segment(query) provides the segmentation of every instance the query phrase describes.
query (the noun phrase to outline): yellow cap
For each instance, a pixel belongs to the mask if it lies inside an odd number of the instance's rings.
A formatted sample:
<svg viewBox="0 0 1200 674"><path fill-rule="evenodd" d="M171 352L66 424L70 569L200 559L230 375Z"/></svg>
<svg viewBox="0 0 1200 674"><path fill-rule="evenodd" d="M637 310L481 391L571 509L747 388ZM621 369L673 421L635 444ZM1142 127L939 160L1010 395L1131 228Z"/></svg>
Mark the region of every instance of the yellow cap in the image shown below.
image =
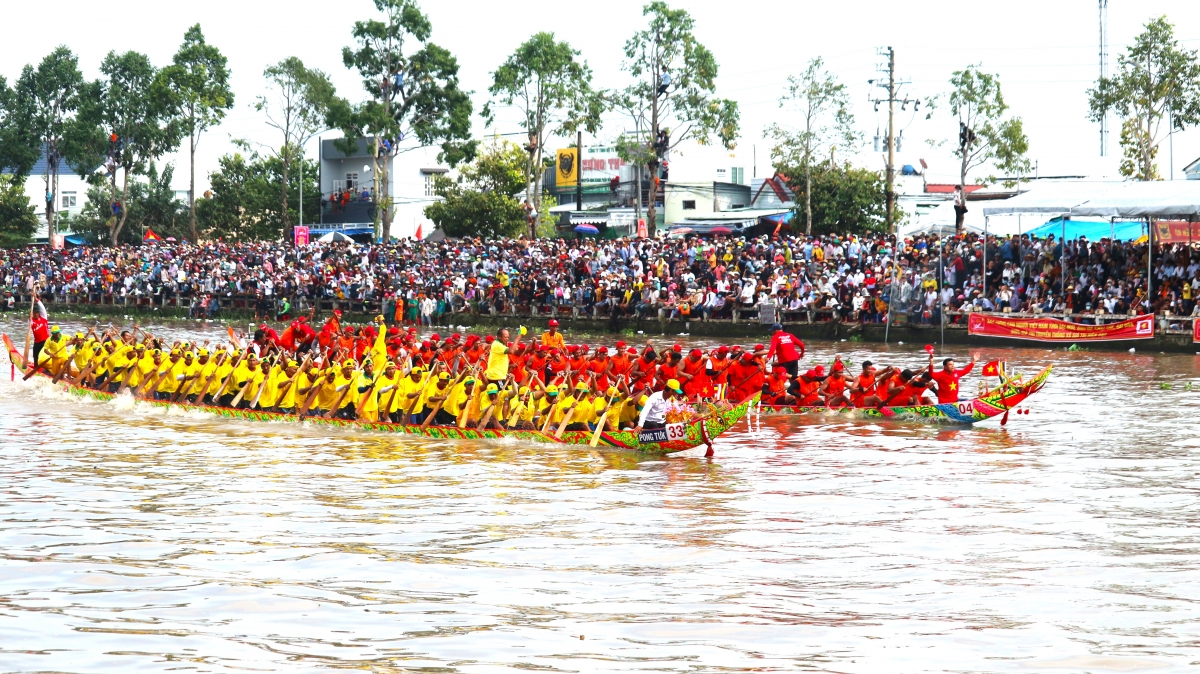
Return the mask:
<svg viewBox="0 0 1200 674"><path fill-rule="evenodd" d="M612 397L619 395L619 390L615 387L611 386L606 391L607 396Z"/></svg>
<svg viewBox="0 0 1200 674"><path fill-rule="evenodd" d="M342 366L345 368L353 368L357 365L353 359L348 359L343 362Z"/></svg>
<svg viewBox="0 0 1200 674"><path fill-rule="evenodd" d="M576 383L574 388L578 391L583 391L585 392L590 390L588 384L582 381Z"/></svg>
<svg viewBox="0 0 1200 674"><path fill-rule="evenodd" d="M680 383L675 379L670 379L666 384L666 388L678 393L682 394L683 392Z"/></svg>

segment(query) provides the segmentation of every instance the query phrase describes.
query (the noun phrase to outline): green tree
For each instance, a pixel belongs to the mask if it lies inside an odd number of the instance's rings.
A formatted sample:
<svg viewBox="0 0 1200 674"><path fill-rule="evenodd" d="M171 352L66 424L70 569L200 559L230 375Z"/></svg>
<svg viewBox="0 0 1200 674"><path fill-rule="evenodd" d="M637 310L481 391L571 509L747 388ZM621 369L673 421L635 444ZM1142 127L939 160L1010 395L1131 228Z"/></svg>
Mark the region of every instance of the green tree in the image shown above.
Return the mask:
<svg viewBox="0 0 1200 674"><path fill-rule="evenodd" d="M1004 101L998 76L982 72L979 65L972 65L963 70L955 71L950 79L949 112L959 121L959 139L955 154L960 160L959 200L965 204L966 200L965 188L971 171L986 165L1009 175L1027 173L1032 165L1027 157L1028 143L1021 118L1006 114L1009 107ZM938 100L934 98L928 101L927 120L936 112ZM961 231L962 221L960 217L956 227Z"/></svg>
<svg viewBox="0 0 1200 674"><path fill-rule="evenodd" d="M610 103L631 116L637 129L632 143L627 140L617 146L622 157L628 161L649 166L651 175L647 216L648 232L653 237L659 189L658 170L669 151L689 138L708 144L715 135L725 148L733 149L739 130L739 113L736 101L714 97L718 65L711 51L697 41L693 33L695 21L686 10L672 8L660 0L656 0L643 8L643 15L649 18L645 29L637 32L626 42L624 68L635 81L623 90L609 97ZM664 144L659 139L660 130L669 140ZM642 129L649 135L643 140Z"/></svg>
<svg viewBox="0 0 1200 674"><path fill-rule="evenodd" d="M171 65L164 69L163 74L180 110L183 129L189 140L189 229L192 242L198 241L195 206L195 153L201 135L210 128L220 123L234 104L234 96L229 84L230 73L227 64L227 58L214 46L207 44L199 23L188 29Z"/></svg>
<svg viewBox="0 0 1200 674"><path fill-rule="evenodd" d="M813 223L812 230L815 234L833 234L882 232L886 231L886 180L880 172L856 168L847 163L840 165L817 165L808 170L799 162L776 167L794 191L811 206ZM900 215L898 208L893 216Z"/></svg>
<svg viewBox="0 0 1200 674"><path fill-rule="evenodd" d="M525 212L515 196L525 189L526 151L509 141L497 141L478 154L474 162L464 165L457 180L439 178L435 185L435 192L440 200L426 207L424 212L448 237L474 236L492 238L516 236L524 229L526 220Z"/></svg>
<svg viewBox="0 0 1200 674"><path fill-rule="evenodd" d="M468 92L459 89L458 60L447 50L431 42L432 24L414 0L374 0L375 8L384 15L382 21L374 19L356 22L352 32L357 48L344 47L343 63L360 74L367 97L360 105L338 105L331 110L330 125L342 130L345 137L338 147L346 152L356 151L360 138L369 139L378 210L379 236L389 241L394 208L390 194L390 157L406 149L441 144L439 159L453 166L474 156L475 143L470 140L472 105Z"/></svg>
<svg viewBox="0 0 1200 674"><path fill-rule="evenodd" d="M77 57L65 46L59 46L42 60L36 68L26 65L15 85L12 109L18 117L14 120L15 128L24 131L15 134L25 142L13 150L26 159L34 152L35 160L44 153L46 161L44 174L45 192L45 213L50 237L56 233L56 200L59 168L65 160L72 165L77 156L66 137L70 125L80 103L79 92L83 84L83 76L79 70ZM23 163L15 164L19 174Z"/></svg>
<svg viewBox="0 0 1200 674"><path fill-rule="evenodd" d="M1200 123L1200 62L1196 50L1180 48L1174 33L1174 26L1163 16L1150 21L1118 60L1118 71L1113 77L1099 79L1095 88L1089 90L1090 119L1098 121L1114 109L1122 119L1121 143L1125 159L1121 164L1121 174L1140 180L1156 180L1159 175L1155 160L1158 146L1171 131L1181 131Z"/></svg>
<svg viewBox="0 0 1200 674"><path fill-rule="evenodd" d="M263 71L272 92L269 96L260 96L255 106L257 110L264 113L268 124L283 134L279 146L266 146L280 162L281 178L277 183L279 207L275 212L280 216L279 226L280 236L287 237L292 223L289 190L292 183L290 175L293 163L303 156L303 147L322 130L329 128L327 121L331 108L337 104L335 90L327 74L319 70L307 68L298 57L290 57Z"/></svg>
<svg viewBox="0 0 1200 674"><path fill-rule="evenodd" d="M493 74L493 82L489 90L495 100L484 106L483 114L489 125L494 122L494 104L517 107L522 115L522 126L528 137L525 166L525 201L540 215L545 144L550 135L567 135L582 129L593 135L599 128L604 99L591 87L592 73L586 62L577 60L580 53L564 41L556 41L553 33L539 32L521 45ZM538 218L530 218L530 236L536 237Z"/></svg>
<svg viewBox="0 0 1200 674"><path fill-rule="evenodd" d="M148 176L151 166L165 154L179 146L182 129L172 98L157 70L144 54L131 51L120 54L114 51L106 56L100 67L102 78L83 87L79 112L67 131L66 141L76 174L96 178L92 171L103 163L108 171L108 198L100 201L110 208L111 216L107 218L108 238L113 245L118 244L129 217L130 190L137 181L133 176ZM110 132L119 139L114 145L109 138ZM121 185L117 186L117 173L121 172Z"/></svg>
<svg viewBox="0 0 1200 674"><path fill-rule="evenodd" d="M800 76L789 76L787 91L780 100L780 107L789 108L800 124L793 129L779 124L772 124L767 129L767 134L776 140L771 156L774 162L799 167L803 170L805 189L805 232L812 234L813 217L810 197L813 164L838 147L851 148L861 141L861 134L854 129L854 119L849 110L849 98L845 85L840 83L834 75L825 70L823 60L818 56L811 61Z"/></svg>
<svg viewBox="0 0 1200 674"><path fill-rule="evenodd" d="M38 225L35 209L25 192L24 182L17 176L10 174L0 174L0 247L12 247L27 244L36 232Z"/></svg>
<svg viewBox="0 0 1200 674"><path fill-rule="evenodd" d="M209 175L211 188L197 203L197 218L206 237L237 241L258 240L278 241L285 234L278 196L282 188L283 162L277 155L261 156L252 152L248 155L236 153L219 158L219 169ZM288 193L299 192L301 175L304 181L304 193L308 195L304 203L306 221L315 222L319 219L320 197L318 179L318 161L304 159L301 170L296 170L299 160L289 169ZM288 202L287 222L297 221L298 212Z"/></svg>

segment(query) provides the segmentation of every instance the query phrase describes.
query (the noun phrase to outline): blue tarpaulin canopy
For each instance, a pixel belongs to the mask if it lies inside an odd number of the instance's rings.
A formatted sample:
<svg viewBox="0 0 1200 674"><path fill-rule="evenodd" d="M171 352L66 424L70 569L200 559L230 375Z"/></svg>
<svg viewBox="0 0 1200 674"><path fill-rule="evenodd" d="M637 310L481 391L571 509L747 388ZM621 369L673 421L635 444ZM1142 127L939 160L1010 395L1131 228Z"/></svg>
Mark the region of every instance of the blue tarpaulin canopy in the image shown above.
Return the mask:
<svg viewBox="0 0 1200 674"><path fill-rule="evenodd" d="M1136 240L1145 234L1144 223L1136 221L1119 221L1112 223L1106 220L1102 221L1067 219L1065 236L1068 241L1083 237L1091 241L1097 241L1103 238L1111 238L1121 241ZM1044 238L1052 234L1057 240L1063 238L1063 219L1055 218L1042 225L1027 232L1031 237Z"/></svg>

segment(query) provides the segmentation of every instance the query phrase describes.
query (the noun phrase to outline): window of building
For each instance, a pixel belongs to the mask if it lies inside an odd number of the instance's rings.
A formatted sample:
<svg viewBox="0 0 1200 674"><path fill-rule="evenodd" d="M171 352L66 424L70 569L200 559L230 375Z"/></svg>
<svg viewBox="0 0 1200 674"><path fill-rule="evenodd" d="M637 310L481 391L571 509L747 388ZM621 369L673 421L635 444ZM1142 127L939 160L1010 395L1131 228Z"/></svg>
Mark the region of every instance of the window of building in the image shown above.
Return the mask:
<svg viewBox="0 0 1200 674"><path fill-rule="evenodd" d="M359 184L359 175L356 171L355 173L346 173L346 181L345 185L347 190L354 190Z"/></svg>
<svg viewBox="0 0 1200 674"><path fill-rule="evenodd" d="M683 210L696 210L696 200L683 200L682 205Z"/></svg>
<svg viewBox="0 0 1200 674"><path fill-rule="evenodd" d="M71 208L76 207L77 201L76 192L63 192L61 196L61 208Z"/></svg>
<svg viewBox="0 0 1200 674"><path fill-rule="evenodd" d="M424 196L429 197L434 196L434 175L430 173L423 173L424 185Z"/></svg>
<svg viewBox="0 0 1200 674"><path fill-rule="evenodd" d="M744 180L744 167L733 167L731 170L731 182L737 184L743 184Z"/></svg>

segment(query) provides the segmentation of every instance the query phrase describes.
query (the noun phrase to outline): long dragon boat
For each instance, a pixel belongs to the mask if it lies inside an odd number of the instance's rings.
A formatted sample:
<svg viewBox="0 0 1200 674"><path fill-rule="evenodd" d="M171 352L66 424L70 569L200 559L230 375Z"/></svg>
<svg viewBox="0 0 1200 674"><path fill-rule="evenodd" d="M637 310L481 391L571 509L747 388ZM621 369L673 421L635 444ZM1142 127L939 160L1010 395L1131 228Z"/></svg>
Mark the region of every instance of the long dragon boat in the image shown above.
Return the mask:
<svg viewBox="0 0 1200 674"><path fill-rule="evenodd" d="M1002 415L1007 419L1007 413L1043 387L1053 368L1049 366L1028 380L1017 377L1004 380L1001 385L990 390L975 398L964 402L908 406L868 407L861 408L849 407L836 408L761 404L758 411L763 414L815 414L844 415L852 418L897 420L970 425Z"/></svg>
<svg viewBox="0 0 1200 674"><path fill-rule="evenodd" d="M513 438L532 442L563 445L589 445L594 431L565 431L560 438L551 433L524 429L486 430L433 425L423 427L419 425L351 420L310 416L302 419L299 415L251 409L139 399L139 404L212 414L231 419L262 421L288 422L380 432L420 435L431 438L456 440ZM724 409L714 406L709 413L686 423L667 424L665 428L637 432L622 430L601 432L597 447L660 454L679 452L703 445L711 446L713 440L737 423L760 400L757 394L737 405ZM114 400L117 394L60 381L56 385L77 396L102 401ZM18 352L8 335L2 334L2 338L12 364L23 374L28 371L22 354ZM40 371L34 376L51 379L46 373Z"/></svg>

